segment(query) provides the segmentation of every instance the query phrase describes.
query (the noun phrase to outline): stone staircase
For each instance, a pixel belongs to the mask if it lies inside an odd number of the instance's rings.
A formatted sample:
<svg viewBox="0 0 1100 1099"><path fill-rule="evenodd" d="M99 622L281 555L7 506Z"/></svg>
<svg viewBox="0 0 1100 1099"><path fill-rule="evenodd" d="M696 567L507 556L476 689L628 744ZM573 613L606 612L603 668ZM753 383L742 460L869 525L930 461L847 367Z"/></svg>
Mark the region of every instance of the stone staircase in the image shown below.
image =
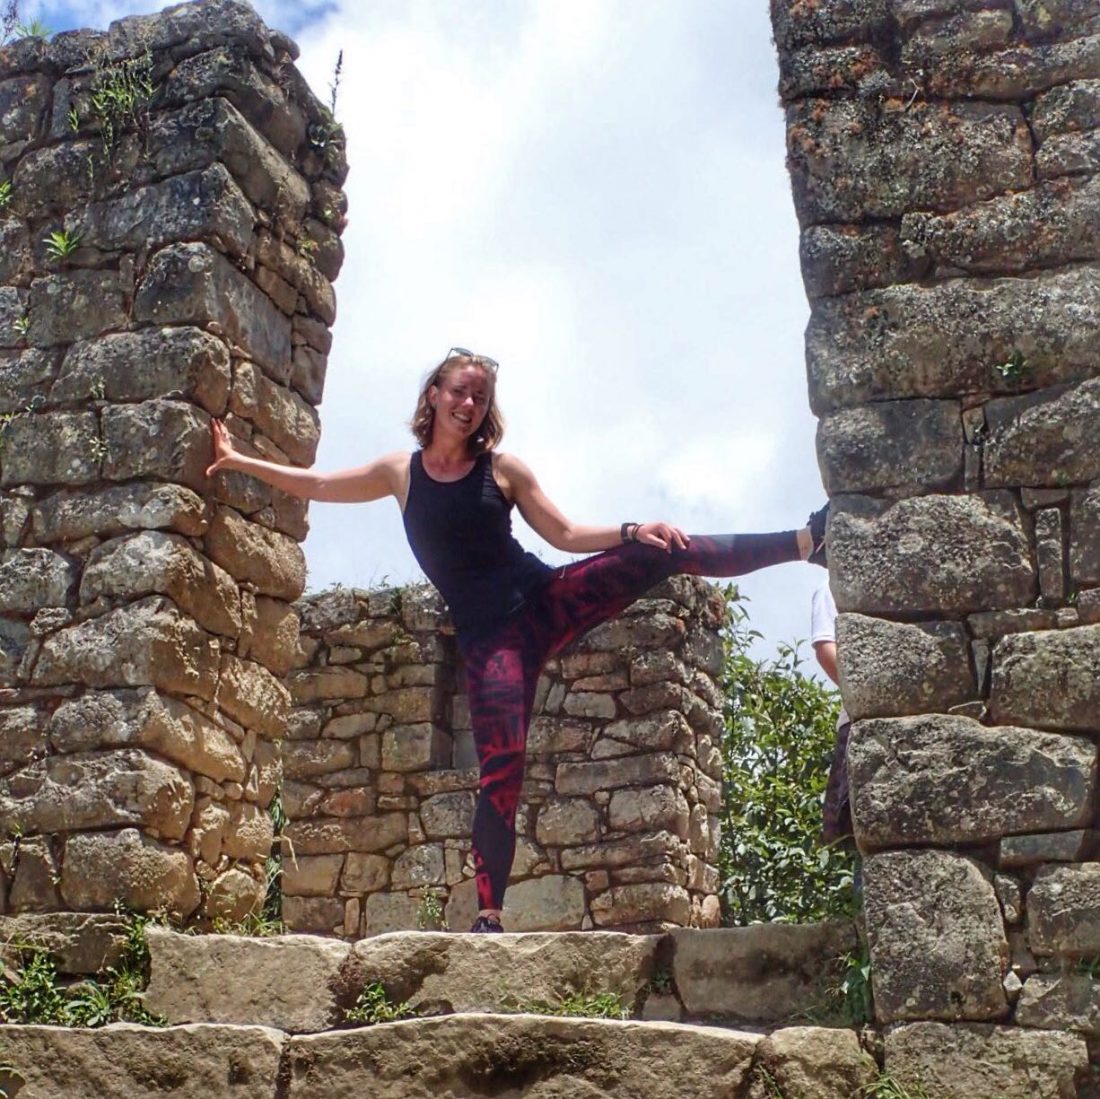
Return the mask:
<svg viewBox="0 0 1100 1099"><path fill-rule="evenodd" d="M876 1063L839 1019L829 990L837 981L836 959L857 948L854 927L839 923L811 926L767 925L741 929L683 930L648 936L593 932L491 935L398 932L350 943L298 934L272 938L182 934L150 927L151 976L145 1006L168 1021L164 1029L125 1024L90 1031L41 1026L0 1026L0 1063L16 1071L0 1078L11 1099L287 1099L496 1097L666 1099L838 1099L855 1096L878 1075ZM346 1019L365 988L384 993L388 1005L405 1005L410 1017L368 1026ZM619 1002L626 1019L550 1015L566 998Z"/></svg>

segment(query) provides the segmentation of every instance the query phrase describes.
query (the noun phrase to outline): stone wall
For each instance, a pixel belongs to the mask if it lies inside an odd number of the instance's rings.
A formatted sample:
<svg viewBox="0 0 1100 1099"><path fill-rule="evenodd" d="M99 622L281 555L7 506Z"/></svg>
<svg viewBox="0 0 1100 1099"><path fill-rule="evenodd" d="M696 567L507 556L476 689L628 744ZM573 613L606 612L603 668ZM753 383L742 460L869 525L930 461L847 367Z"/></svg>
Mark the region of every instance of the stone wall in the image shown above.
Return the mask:
<svg viewBox="0 0 1100 1099"><path fill-rule="evenodd" d="M724 655L718 632L726 613L720 592L698 580L677 577L551 661L538 689L528 748L526 779L517 821L518 845L503 921L509 930L592 928L648 931L718 924L717 863L722 698L715 683ZM295 702L284 747L283 806L289 820L284 868L284 918L290 928L350 937L433 924L429 897L439 904L450 927L463 931L478 909L469 852L478 773L459 657L437 596L428 588L368 592L341 588L300 602L302 630L298 667L287 680Z"/></svg>
<svg viewBox="0 0 1100 1099"><path fill-rule="evenodd" d="M297 621L291 606L304 587L305 506L235 474L206 481L211 416L222 417L251 452L306 465L313 459L341 245L344 165L340 133L294 69L295 44L264 27L248 5L210 0L116 23L106 32L79 31L17 42L0 50L0 513L0 912L165 907L186 918L239 917L261 897L273 826L266 810L278 778L277 747L291 702L282 681L296 647Z"/></svg>
<svg viewBox="0 0 1100 1099"><path fill-rule="evenodd" d="M838 607L842 692L855 723L850 752L855 830L865 860L866 914L879 1021L888 1025L885 1068L896 1079L922 1079L932 1095L999 1095L997 1064L1035 1065L1032 1094L1067 1094L1042 1067L1069 1058L1083 1080L1086 1044L1099 1037L1100 984L1081 963L1100 956L1100 863L1096 860L1096 743L1100 728L1100 235L1100 12L1094 0L772 0L794 199L800 223L803 272L812 311L806 338L811 407L819 416L818 457L834 506L829 532L831 580Z"/></svg>

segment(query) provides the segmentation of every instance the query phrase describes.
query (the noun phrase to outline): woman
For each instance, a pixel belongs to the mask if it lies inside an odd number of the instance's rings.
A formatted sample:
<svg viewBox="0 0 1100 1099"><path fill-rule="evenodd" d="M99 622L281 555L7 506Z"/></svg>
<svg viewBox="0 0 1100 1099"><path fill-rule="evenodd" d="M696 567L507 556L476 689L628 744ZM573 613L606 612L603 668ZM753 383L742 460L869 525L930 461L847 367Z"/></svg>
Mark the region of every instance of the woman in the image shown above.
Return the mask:
<svg viewBox="0 0 1100 1099"><path fill-rule="evenodd" d="M500 932L500 914L515 847L515 818L522 785L526 738L538 678L546 659L582 633L617 614L660 580L677 573L721 577L740 575L773 563L817 558L824 543L824 514L811 517L813 529L758 535L689 536L665 522L624 523L619 527L581 526L568 521L543 492L531 471L518 459L495 449L503 436L503 422L495 400L496 361L454 347L423 383L411 426L420 450L392 453L358 468L325 474L250 458L235 450L223 423L213 423L214 459L207 474L226 469L249 473L286 493L319 501L362 502L393 496L399 504L413 554L449 606L466 664L471 721L480 762L480 793L473 823L473 852L480 909L473 932ZM510 533L512 505L540 536L559 551L597 554L564 567L549 567L522 549Z"/></svg>

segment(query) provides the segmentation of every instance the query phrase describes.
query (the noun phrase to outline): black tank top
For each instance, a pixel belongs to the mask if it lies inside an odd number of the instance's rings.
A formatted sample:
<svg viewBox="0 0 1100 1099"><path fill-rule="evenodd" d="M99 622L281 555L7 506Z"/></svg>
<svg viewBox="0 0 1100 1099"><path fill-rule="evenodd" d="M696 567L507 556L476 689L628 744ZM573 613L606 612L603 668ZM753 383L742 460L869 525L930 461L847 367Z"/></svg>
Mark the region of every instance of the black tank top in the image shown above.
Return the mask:
<svg viewBox="0 0 1100 1099"><path fill-rule="evenodd" d="M532 591L544 583L554 570L523 549L511 533L511 505L492 476L492 453L479 454L470 472L456 482L440 482L431 478L423 468L422 453L416 450L411 457L409 490L403 517L407 537L416 560L449 606L460 645L464 648L483 637L522 606Z"/></svg>

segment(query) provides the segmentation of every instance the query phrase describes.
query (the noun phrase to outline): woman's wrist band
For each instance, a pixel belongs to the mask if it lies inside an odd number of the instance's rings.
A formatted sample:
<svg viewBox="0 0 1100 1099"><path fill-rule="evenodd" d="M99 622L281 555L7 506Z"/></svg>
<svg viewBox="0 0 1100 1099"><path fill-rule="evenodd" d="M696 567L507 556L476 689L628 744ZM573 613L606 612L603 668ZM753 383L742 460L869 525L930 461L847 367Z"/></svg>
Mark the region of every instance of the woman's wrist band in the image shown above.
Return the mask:
<svg viewBox="0 0 1100 1099"><path fill-rule="evenodd" d="M638 531L640 524L628 521L621 524L620 531L620 538L622 543L632 542L636 542Z"/></svg>

